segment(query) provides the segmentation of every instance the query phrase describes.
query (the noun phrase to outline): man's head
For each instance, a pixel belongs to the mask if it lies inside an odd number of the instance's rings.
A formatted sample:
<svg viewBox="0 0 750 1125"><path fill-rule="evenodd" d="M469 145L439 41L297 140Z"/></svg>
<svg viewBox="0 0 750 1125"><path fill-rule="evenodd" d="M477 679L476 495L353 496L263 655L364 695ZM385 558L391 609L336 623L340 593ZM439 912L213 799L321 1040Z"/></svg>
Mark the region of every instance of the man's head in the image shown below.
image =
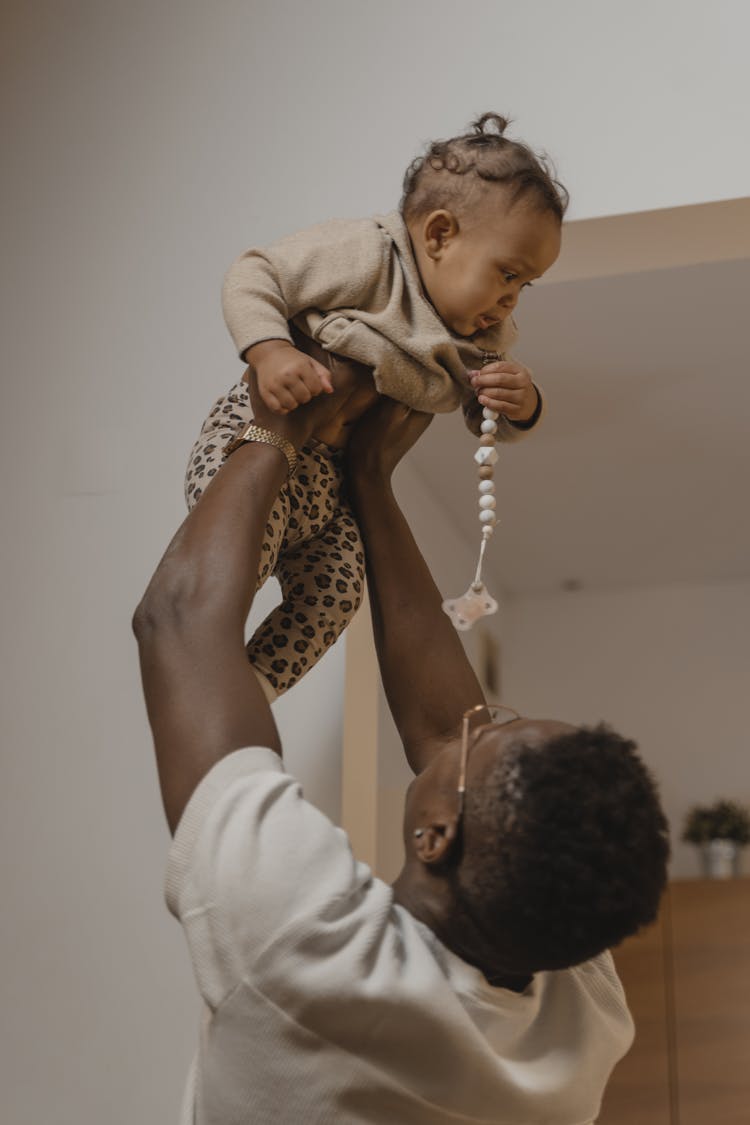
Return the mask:
<svg viewBox="0 0 750 1125"><path fill-rule="evenodd" d="M468 757L464 806L460 817L457 791L461 745L449 744L415 780L408 794L405 818L407 866L445 943L467 958L499 972L520 975L575 965L618 943L655 919L665 882L669 850L667 825L652 777L637 754L635 745L602 725L590 730L547 720L520 719L501 725L489 724L473 734Z"/></svg>
<svg viewBox="0 0 750 1125"><path fill-rule="evenodd" d="M426 154L413 162L405 176L401 210L410 235L423 287L441 319L455 334L472 337L511 315L522 289L539 277L555 262L560 250L560 228L568 200L567 192L554 178L545 158L503 135L507 120L489 112L474 122L471 133L431 144Z"/></svg>

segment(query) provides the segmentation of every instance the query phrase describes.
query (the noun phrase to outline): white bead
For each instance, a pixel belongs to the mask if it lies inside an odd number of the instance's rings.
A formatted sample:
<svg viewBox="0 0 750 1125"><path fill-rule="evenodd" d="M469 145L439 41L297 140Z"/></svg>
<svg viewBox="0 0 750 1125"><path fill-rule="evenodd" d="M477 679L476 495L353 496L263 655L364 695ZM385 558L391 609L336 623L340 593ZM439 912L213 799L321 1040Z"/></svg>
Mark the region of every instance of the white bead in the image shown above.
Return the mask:
<svg viewBox="0 0 750 1125"><path fill-rule="evenodd" d="M492 446L482 446L475 452L474 457L477 464L482 465L494 465L498 459L498 454L496 449Z"/></svg>
<svg viewBox="0 0 750 1125"><path fill-rule="evenodd" d="M484 420L497 421L499 414L497 411L495 411L488 407L484 407L482 411Z"/></svg>
<svg viewBox="0 0 750 1125"><path fill-rule="evenodd" d="M491 420L484 420L481 424L480 429L483 434L493 434L497 432L497 425L495 421Z"/></svg>
<svg viewBox="0 0 750 1125"><path fill-rule="evenodd" d="M480 494L493 494L495 490L495 484L493 480L490 479L480 480L478 487Z"/></svg>
<svg viewBox="0 0 750 1125"><path fill-rule="evenodd" d="M494 495L481 495L479 498L479 507L483 510L494 510L496 506L496 501Z"/></svg>
<svg viewBox="0 0 750 1125"><path fill-rule="evenodd" d="M488 509L484 509L479 512L479 519L481 523L493 525L496 521L495 511Z"/></svg>

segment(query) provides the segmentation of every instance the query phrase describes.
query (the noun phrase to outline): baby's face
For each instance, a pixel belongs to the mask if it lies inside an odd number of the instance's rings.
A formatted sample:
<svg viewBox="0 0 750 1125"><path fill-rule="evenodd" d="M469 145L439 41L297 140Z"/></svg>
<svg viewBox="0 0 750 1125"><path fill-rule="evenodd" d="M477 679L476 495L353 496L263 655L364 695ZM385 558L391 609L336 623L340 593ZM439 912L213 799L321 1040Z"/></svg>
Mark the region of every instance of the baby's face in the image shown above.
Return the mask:
<svg viewBox="0 0 750 1125"><path fill-rule="evenodd" d="M547 271L559 256L561 236L560 224L554 213L539 210L523 199L508 208L502 194L492 191L475 214L459 220L450 210L437 211L410 231L424 288L443 322L456 334L467 337L486 330L509 316L517 304L521 290Z"/></svg>

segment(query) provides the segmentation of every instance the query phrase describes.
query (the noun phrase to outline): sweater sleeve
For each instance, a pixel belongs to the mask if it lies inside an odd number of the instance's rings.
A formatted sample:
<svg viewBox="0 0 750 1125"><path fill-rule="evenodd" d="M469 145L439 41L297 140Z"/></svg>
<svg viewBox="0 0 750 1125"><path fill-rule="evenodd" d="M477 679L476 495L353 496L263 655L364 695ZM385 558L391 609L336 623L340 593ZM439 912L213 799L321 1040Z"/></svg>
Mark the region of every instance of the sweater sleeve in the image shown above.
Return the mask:
<svg viewBox="0 0 750 1125"><path fill-rule="evenodd" d="M240 357L254 344L273 338L292 340L288 322L305 309L330 311L341 308L376 307L387 300L388 249L382 231L372 219L358 220L333 220L283 238L264 249L251 249L242 254L231 266L225 277L222 298L224 316Z"/></svg>

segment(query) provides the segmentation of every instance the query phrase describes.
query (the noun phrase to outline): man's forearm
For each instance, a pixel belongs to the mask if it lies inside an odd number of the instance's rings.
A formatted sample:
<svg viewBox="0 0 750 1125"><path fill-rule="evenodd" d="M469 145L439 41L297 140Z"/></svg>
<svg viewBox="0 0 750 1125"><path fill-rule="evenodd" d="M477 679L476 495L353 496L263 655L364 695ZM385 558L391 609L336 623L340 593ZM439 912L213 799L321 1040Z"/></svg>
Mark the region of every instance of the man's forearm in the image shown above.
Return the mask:
<svg viewBox="0 0 750 1125"><path fill-rule="evenodd" d="M280 744L268 703L249 665L244 647L244 627L255 589L267 515L287 472L284 456L268 445L252 444L236 450L176 534L159 565L133 620L139 644L144 692L154 740L165 809L170 828L174 830L187 800L202 777L222 756L245 745L265 745L280 752Z"/></svg>
<svg viewBox="0 0 750 1125"><path fill-rule="evenodd" d="M481 688L454 628L442 608L442 598L389 485L354 473L350 488L366 549L368 584L376 647L386 695L410 764L416 773L426 767L442 741L455 738L463 711L484 700Z"/></svg>

